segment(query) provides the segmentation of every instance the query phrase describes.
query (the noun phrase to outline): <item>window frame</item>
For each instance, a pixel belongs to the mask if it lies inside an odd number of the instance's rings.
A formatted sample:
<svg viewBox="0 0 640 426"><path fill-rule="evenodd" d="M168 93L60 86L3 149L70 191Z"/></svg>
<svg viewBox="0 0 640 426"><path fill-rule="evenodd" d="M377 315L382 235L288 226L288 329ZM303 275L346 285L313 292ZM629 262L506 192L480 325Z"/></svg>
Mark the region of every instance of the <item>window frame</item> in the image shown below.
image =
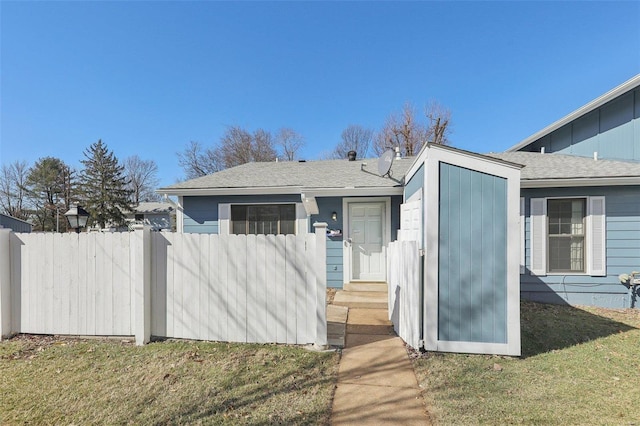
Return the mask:
<svg viewBox="0 0 640 426"><path fill-rule="evenodd" d="M252 202L248 201L244 202L240 201L226 202L219 202L217 205L218 216L217 223L217 229L215 229L213 233L220 235L236 235L231 233L231 205L270 205L275 204L279 205L284 204L295 204L295 234L287 234L290 235L303 235L308 233L309 219L302 202L290 200L280 202L279 201L273 202L264 201L262 202Z"/></svg>
<svg viewBox="0 0 640 426"><path fill-rule="evenodd" d="M229 234L234 235L297 235L298 231L297 228L297 216L296 211L297 207L295 202L285 203L270 203L267 202L263 203L229 203L229 221L230 219L229 228ZM255 233L249 232L251 228L250 213L249 208L258 208L261 207L278 207L277 233ZM245 233L238 233L234 232L234 222L238 222L233 217L233 213L234 207L245 207L245 220L244 218L245 226ZM293 227L293 232L285 233L281 232L282 226L282 206L291 206L293 215L291 219ZM257 219L256 222L264 222L264 220Z"/></svg>
<svg viewBox="0 0 640 426"><path fill-rule="evenodd" d="M574 195L570 194L565 196L541 197L527 196L529 206L527 239L528 243L528 264L529 274L533 276L583 276L602 277L607 276L607 257L606 253L607 243L606 229L607 224L606 195ZM547 201L554 199L586 199L585 222L585 265L584 272L549 272L548 263L548 226Z"/></svg>
<svg viewBox="0 0 640 426"><path fill-rule="evenodd" d="M580 275L587 274L588 270L588 263L587 248L589 243L587 225L589 197L584 196L582 197L548 197L545 199L546 207L545 224L546 254L546 273L549 275ZM562 234L564 233L552 234L549 229L550 227L550 220L549 203L555 201L564 201L569 202L578 201L582 201L582 221L581 225L582 229L582 234ZM582 237L582 270L573 270L569 269L565 270L559 269L552 270L551 263L551 243L552 239L570 239L574 237ZM568 218L571 222L572 217Z"/></svg>

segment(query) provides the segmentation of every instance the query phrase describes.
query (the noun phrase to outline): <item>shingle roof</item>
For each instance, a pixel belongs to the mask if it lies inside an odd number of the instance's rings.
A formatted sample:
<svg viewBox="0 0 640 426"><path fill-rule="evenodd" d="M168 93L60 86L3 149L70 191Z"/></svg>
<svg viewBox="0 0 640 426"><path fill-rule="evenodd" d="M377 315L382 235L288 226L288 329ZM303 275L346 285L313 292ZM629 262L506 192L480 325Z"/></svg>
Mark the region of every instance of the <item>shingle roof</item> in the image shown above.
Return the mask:
<svg viewBox="0 0 640 426"><path fill-rule="evenodd" d="M413 162L413 158L404 158L394 161L391 171L390 176L380 177L378 173L378 159L368 159L352 161L344 160L328 160L301 162L253 162L220 171L209 175L175 184L159 190L181 190L217 188L222 189L245 188L294 187L326 189L339 188L388 188L402 186L404 176Z"/></svg>
<svg viewBox="0 0 640 426"><path fill-rule="evenodd" d="M595 160L591 158L568 155L518 151L516 152L494 153L485 155L495 158L524 165L521 171L521 181L547 179L575 179L640 177L640 162L605 160Z"/></svg>

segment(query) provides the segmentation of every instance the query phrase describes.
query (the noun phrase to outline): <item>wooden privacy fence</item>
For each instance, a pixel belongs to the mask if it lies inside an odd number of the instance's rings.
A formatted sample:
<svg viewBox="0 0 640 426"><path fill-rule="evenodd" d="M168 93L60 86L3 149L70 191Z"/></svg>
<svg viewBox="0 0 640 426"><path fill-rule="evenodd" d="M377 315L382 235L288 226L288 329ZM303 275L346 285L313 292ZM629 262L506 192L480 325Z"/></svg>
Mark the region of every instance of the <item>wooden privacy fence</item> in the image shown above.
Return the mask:
<svg viewBox="0 0 640 426"><path fill-rule="evenodd" d="M389 296L388 304L389 308L389 316L394 326L394 331L408 344L414 348L419 348L421 338L420 333L422 321L421 290L421 264L422 260L417 241L396 241L389 244L387 252L388 260L387 276Z"/></svg>
<svg viewBox="0 0 640 426"><path fill-rule="evenodd" d="M36 234L17 234L0 229L0 335L5 337L15 333L120 336L134 335L138 344L149 342L151 336L221 341L326 345L326 224L315 224L315 233L303 235L256 236L159 233L140 228L128 233Z"/></svg>

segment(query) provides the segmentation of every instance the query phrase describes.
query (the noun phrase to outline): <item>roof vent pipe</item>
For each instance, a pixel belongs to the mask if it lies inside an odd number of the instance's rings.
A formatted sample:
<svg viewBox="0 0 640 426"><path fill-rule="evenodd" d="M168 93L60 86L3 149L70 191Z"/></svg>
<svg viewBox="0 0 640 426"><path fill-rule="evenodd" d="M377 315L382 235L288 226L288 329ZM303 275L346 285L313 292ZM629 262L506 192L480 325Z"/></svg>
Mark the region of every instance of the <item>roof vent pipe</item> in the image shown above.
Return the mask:
<svg viewBox="0 0 640 426"><path fill-rule="evenodd" d="M347 153L348 161L354 161L356 160L357 152L353 150L352 150Z"/></svg>
<svg viewBox="0 0 640 426"><path fill-rule="evenodd" d="M598 153L596 150L593 154L593 159L596 161L598 161Z"/></svg>
<svg viewBox="0 0 640 426"><path fill-rule="evenodd" d="M401 159L400 147L398 146L396 146L395 149L395 159L397 160Z"/></svg>
<svg viewBox="0 0 640 426"><path fill-rule="evenodd" d="M540 150L540 153L543 154L545 153L545 148L543 145Z"/></svg>

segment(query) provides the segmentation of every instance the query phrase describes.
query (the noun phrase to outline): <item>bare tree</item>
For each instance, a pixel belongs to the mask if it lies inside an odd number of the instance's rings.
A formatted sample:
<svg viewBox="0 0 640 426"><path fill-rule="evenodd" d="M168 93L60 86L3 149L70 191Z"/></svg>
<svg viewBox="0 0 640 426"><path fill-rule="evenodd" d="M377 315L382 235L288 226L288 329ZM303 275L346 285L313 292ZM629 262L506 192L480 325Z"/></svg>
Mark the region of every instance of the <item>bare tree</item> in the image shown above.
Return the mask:
<svg viewBox="0 0 640 426"><path fill-rule="evenodd" d="M159 197L154 190L159 185L159 180L157 176L158 168L154 160L143 160L136 154L125 159L124 164L124 171L126 178L129 182L127 186L131 192L131 202L136 206L143 201L158 201Z"/></svg>
<svg viewBox="0 0 640 426"><path fill-rule="evenodd" d="M451 143L449 137L452 131L451 128L451 111L433 99L425 107L425 115L428 120L427 135L427 142L445 145L450 145Z"/></svg>
<svg viewBox="0 0 640 426"><path fill-rule="evenodd" d="M450 144L449 136L451 132L451 112L436 101L430 101L425 107L425 115L427 122L423 123L415 112L415 108L410 103L406 103L399 114L391 114L387 119L381 131L376 134L374 142L374 152L379 155L389 148L399 147L402 156L412 156L417 154L425 143Z"/></svg>
<svg viewBox="0 0 640 426"><path fill-rule="evenodd" d="M351 124L341 132L341 141L328 156L331 158L342 159L347 158L348 151L356 151L360 158L365 158L368 156L371 143L373 136L373 130L363 127L363 126Z"/></svg>
<svg viewBox="0 0 640 426"><path fill-rule="evenodd" d="M387 119L381 131L376 135L374 143L374 152L379 155L389 148L399 147L400 151L403 156L412 156L417 154L426 140L427 130L426 126L417 119L414 106L407 102L399 114L391 114Z"/></svg>
<svg viewBox="0 0 640 426"><path fill-rule="evenodd" d="M177 153L178 159L178 163L183 169L187 179L192 179L210 174L220 170L223 168L220 160L220 155L217 149L213 148L206 148L205 150L199 142L191 141L182 153Z"/></svg>
<svg viewBox="0 0 640 426"><path fill-rule="evenodd" d="M229 126L221 138L219 150L221 162L225 168L232 167L250 162L256 162L275 161L277 154L274 145L273 137L268 131L261 129L256 130L253 134L246 130L238 126Z"/></svg>
<svg viewBox="0 0 640 426"><path fill-rule="evenodd" d="M27 192L25 186L29 169L26 161L16 161L8 165L3 165L0 169L0 207L5 214L24 220L28 219L27 203L28 205Z"/></svg>
<svg viewBox="0 0 640 426"><path fill-rule="evenodd" d="M276 139L276 144L279 146L286 161L292 161L296 159L298 150L304 145L304 137L291 128L282 128L277 132Z"/></svg>

